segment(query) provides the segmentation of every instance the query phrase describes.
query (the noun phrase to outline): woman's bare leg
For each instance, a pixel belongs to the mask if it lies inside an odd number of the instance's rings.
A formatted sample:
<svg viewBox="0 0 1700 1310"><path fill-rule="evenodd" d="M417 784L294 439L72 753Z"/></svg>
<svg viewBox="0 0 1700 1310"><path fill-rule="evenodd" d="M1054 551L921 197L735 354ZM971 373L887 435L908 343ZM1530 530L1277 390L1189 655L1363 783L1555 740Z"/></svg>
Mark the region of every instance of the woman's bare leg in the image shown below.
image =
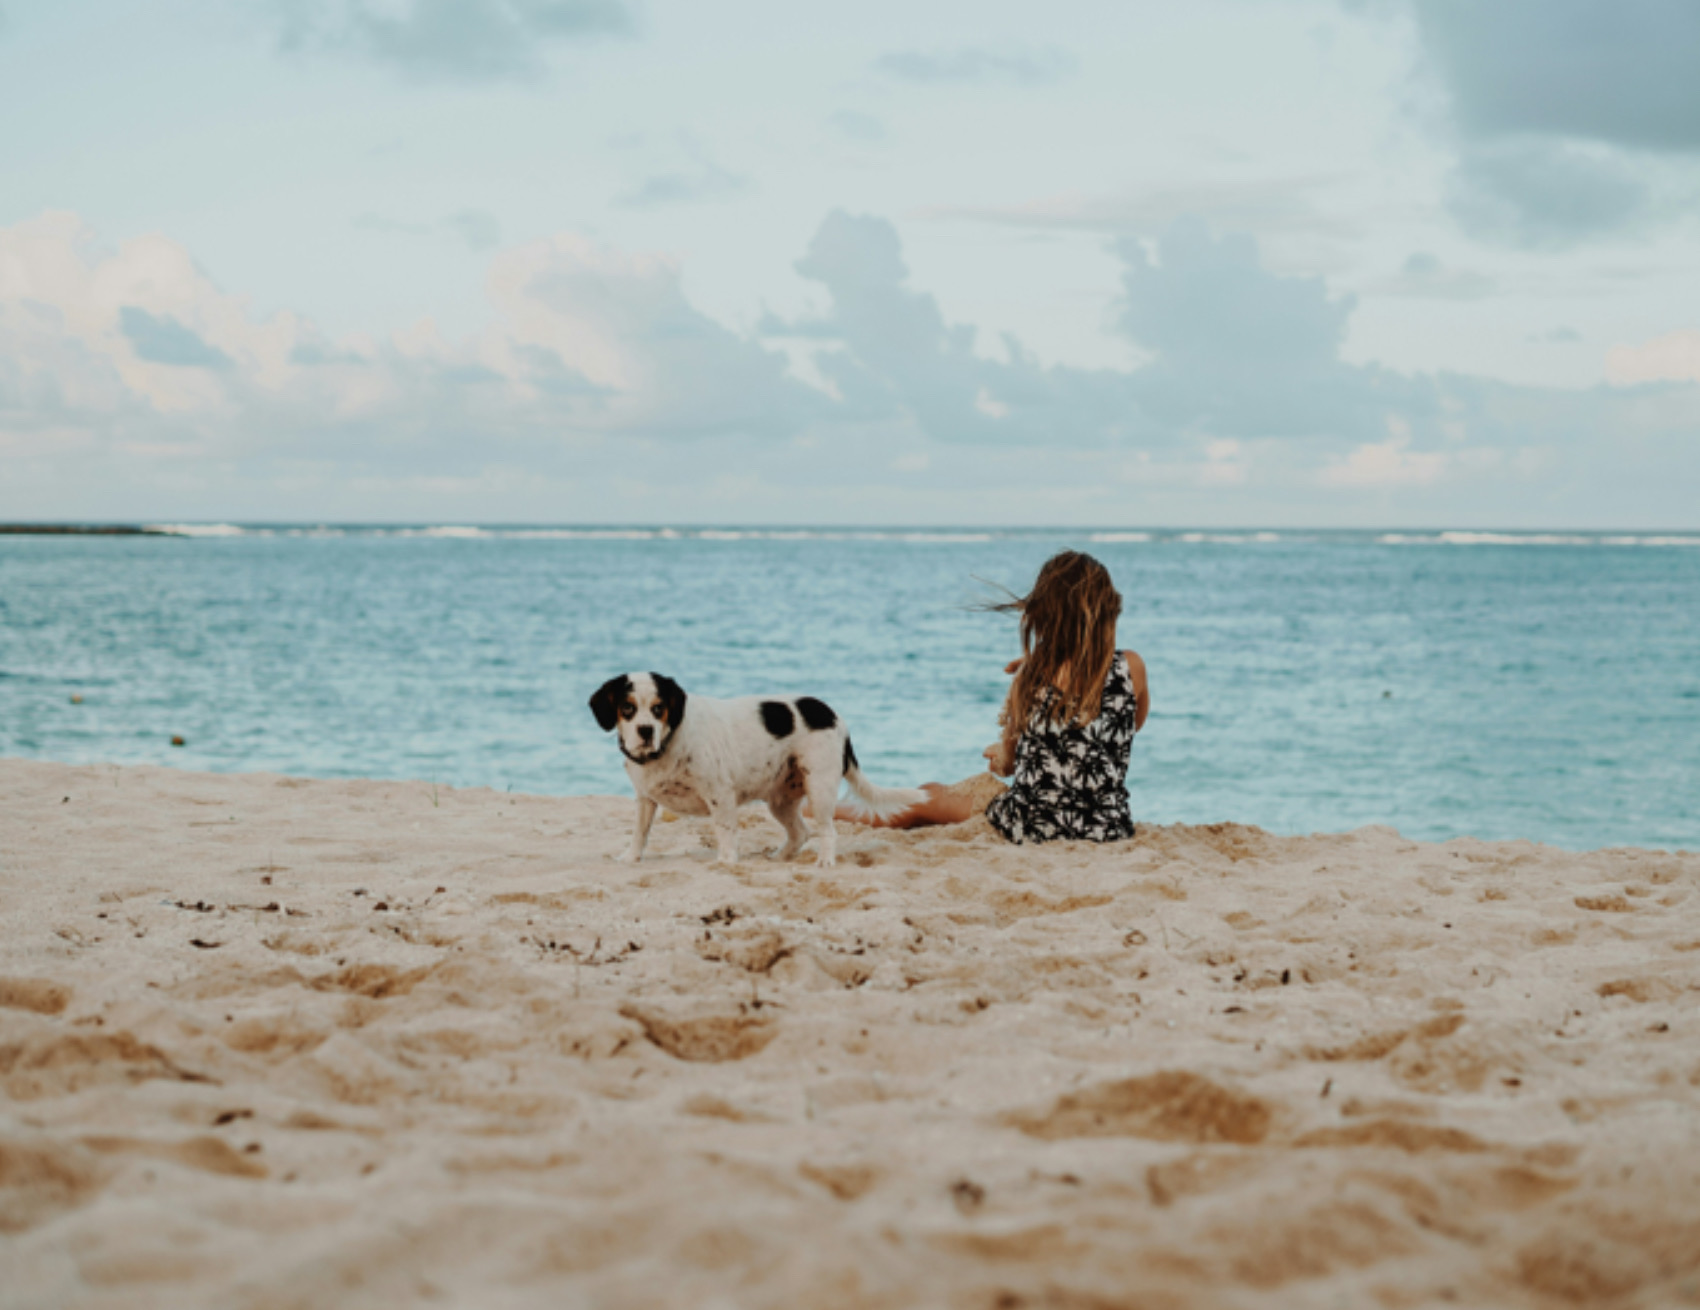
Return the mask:
<svg viewBox="0 0 1700 1310"><path fill-rule="evenodd" d="M921 785L929 799L886 817L879 817L851 806L839 805L834 813L837 820L875 827L904 829L916 827L946 825L964 822L974 814L969 799L949 791L943 783L931 782Z"/></svg>

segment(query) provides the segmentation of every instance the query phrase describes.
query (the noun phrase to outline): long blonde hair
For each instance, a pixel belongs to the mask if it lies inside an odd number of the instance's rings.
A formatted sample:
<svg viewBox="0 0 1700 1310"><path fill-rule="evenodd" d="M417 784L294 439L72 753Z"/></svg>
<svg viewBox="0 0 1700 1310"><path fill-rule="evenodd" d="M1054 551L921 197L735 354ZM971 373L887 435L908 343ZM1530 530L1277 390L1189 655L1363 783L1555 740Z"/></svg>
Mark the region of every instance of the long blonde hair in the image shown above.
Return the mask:
<svg viewBox="0 0 1700 1310"><path fill-rule="evenodd" d="M1054 693L1045 698L1044 707L1051 722L1083 726L1095 720L1101 711L1103 690L1115 657L1116 627L1123 603L1106 568L1091 555L1066 550L1046 561L1028 594L986 608L1019 614L1023 660L1012 684L1004 710L1005 739L1010 741L1024 730L1035 706L1050 688Z"/></svg>

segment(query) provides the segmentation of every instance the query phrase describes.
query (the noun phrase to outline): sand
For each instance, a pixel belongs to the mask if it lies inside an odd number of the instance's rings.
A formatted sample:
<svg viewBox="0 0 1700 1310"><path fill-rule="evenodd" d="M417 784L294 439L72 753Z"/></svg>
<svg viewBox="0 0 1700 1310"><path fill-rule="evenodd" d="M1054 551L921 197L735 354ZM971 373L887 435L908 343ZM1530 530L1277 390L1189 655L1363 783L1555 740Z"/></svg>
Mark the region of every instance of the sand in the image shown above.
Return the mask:
<svg viewBox="0 0 1700 1310"><path fill-rule="evenodd" d="M1578 855L1524 842L1416 844L1385 828L1287 839L1237 825L1146 827L1131 844L1013 849L984 825L904 833L845 828L837 870L749 857L735 872L714 868L701 824L659 823L642 865L617 864L632 812L629 798L544 798L389 782L341 782L0 761L0 1301L7 1306L1183 1307L1700 1305L1700 856L1624 849ZM778 845L778 828L747 811L745 847Z"/></svg>

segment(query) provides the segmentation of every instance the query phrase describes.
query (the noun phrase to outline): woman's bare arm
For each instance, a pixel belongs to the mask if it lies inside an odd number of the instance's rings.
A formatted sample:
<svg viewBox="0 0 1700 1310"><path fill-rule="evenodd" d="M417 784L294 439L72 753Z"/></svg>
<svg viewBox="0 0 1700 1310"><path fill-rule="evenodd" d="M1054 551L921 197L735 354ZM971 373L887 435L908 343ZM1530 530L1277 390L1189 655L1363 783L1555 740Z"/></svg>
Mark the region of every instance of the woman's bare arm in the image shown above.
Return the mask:
<svg viewBox="0 0 1700 1310"><path fill-rule="evenodd" d="M1150 695L1147 670L1144 661L1136 652L1125 649L1122 653L1127 664L1137 698L1135 721L1135 731L1143 728L1150 710Z"/></svg>
<svg viewBox="0 0 1700 1310"><path fill-rule="evenodd" d="M982 753L988 764L989 771L1000 777L1007 777L1013 772L1016 742L1020 734L1010 720L1008 692L998 715L1000 730L999 739L986 747ZM1006 665L1004 671L1008 676L1018 672L1023 662L1023 657L1017 657Z"/></svg>

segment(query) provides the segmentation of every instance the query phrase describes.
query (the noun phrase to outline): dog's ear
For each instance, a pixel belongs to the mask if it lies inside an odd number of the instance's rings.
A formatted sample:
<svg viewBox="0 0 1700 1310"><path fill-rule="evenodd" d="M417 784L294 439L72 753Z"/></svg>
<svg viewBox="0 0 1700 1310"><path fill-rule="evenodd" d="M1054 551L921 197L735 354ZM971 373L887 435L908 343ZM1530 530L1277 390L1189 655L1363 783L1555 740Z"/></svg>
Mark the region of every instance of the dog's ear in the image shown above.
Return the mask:
<svg viewBox="0 0 1700 1310"><path fill-rule="evenodd" d="M621 675L607 681L590 697L589 704L602 731L610 731L616 726L621 706L629 695L631 685L629 676Z"/></svg>
<svg viewBox="0 0 1700 1310"><path fill-rule="evenodd" d="M677 683L664 675L652 673L650 675L655 685L664 710L667 723L675 729L682 723L685 713L687 695Z"/></svg>

